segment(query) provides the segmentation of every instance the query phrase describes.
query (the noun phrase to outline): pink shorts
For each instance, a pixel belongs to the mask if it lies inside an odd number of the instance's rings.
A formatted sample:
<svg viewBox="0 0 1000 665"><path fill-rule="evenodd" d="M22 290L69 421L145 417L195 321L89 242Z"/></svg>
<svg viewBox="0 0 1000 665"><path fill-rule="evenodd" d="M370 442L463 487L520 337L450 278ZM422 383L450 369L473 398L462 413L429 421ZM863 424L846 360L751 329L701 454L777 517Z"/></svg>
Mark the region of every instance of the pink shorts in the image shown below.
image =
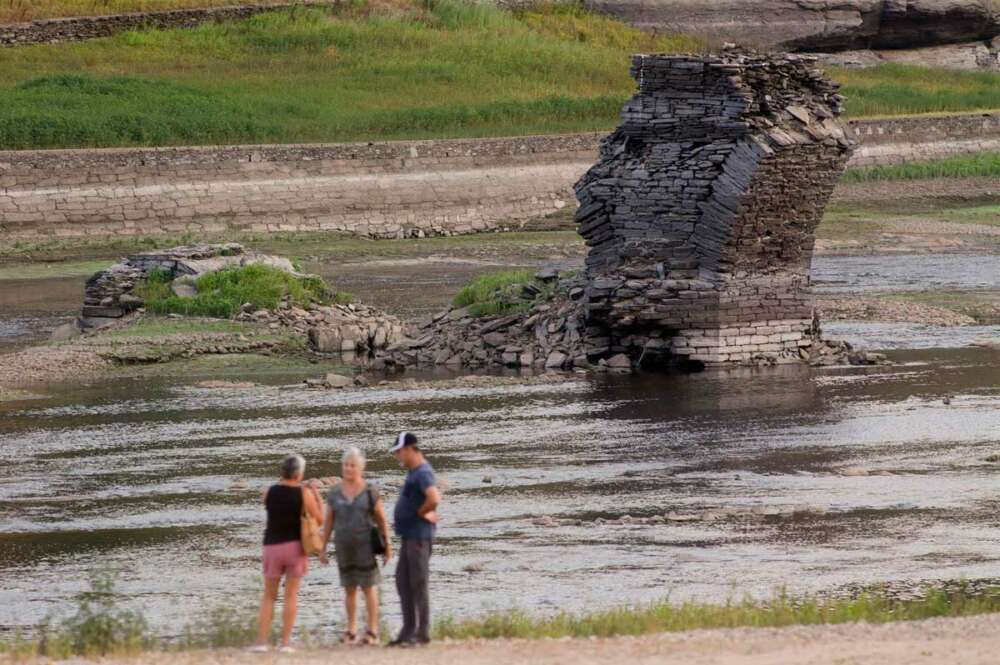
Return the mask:
<svg viewBox="0 0 1000 665"><path fill-rule="evenodd" d="M304 552L301 542L296 540L282 543L263 546L263 574L265 578L279 578L283 576L291 578L302 578L308 573L308 558Z"/></svg>

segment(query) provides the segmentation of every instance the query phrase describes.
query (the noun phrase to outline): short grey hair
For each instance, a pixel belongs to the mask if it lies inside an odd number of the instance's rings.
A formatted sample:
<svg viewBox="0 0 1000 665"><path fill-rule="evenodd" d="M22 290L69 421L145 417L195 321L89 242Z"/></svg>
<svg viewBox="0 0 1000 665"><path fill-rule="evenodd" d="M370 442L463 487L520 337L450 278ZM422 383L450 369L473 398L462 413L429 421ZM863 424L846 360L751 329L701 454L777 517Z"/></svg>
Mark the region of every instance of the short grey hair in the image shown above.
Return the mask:
<svg viewBox="0 0 1000 665"><path fill-rule="evenodd" d="M301 474L304 474L306 466L306 461L300 454L290 454L284 458L281 467L281 476L283 479L290 480Z"/></svg>
<svg viewBox="0 0 1000 665"><path fill-rule="evenodd" d="M347 462L348 460L353 459L357 460L361 467L364 467L366 463L366 459L364 453L358 448L354 446L349 446L344 451L342 457L342 464Z"/></svg>

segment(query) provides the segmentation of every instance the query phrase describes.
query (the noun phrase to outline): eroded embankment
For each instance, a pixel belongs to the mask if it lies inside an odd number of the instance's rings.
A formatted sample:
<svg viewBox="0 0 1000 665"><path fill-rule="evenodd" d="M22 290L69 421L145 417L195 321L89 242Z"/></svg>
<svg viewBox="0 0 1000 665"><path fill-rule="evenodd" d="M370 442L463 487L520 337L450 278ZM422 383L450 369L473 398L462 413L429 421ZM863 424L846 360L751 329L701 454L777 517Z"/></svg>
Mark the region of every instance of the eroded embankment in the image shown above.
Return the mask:
<svg viewBox="0 0 1000 665"><path fill-rule="evenodd" d="M594 163L602 133L485 139L335 144L0 152L0 226L7 244L56 238L195 233L340 231L379 239L521 228L525 222L576 205L571 185ZM851 121L849 131L861 144L852 165L892 164L1000 149L1000 114L990 113L909 117ZM995 191L996 183L981 185Z"/></svg>

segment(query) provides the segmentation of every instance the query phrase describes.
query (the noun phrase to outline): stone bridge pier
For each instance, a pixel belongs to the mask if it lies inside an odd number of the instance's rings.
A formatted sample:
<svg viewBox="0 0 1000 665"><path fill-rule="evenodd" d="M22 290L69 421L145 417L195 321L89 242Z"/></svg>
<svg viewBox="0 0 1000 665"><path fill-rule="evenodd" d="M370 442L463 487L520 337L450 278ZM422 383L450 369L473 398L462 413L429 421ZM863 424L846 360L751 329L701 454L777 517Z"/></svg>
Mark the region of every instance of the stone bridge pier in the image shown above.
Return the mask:
<svg viewBox="0 0 1000 665"><path fill-rule="evenodd" d="M842 109L842 97L808 57L727 52L717 56L635 55L631 71L639 90L623 109L621 125L602 142L599 161L575 185L580 204L575 221L588 246L584 311L591 354L623 352L646 362L668 357L706 366L748 361L763 356L791 362L806 357L819 338L809 276L816 225L854 147L837 118Z"/></svg>

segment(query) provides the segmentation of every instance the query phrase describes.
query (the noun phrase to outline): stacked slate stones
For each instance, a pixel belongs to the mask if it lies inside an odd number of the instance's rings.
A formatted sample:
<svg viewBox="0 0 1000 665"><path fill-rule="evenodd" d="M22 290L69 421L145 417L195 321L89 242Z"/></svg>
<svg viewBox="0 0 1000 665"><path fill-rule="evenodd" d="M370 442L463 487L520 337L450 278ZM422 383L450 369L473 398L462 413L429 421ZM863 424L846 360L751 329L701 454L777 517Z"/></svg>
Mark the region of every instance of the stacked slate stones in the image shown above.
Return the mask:
<svg viewBox="0 0 1000 665"><path fill-rule="evenodd" d="M848 344L822 342L814 312L809 275L816 225L854 146L838 120L843 99L808 57L724 51L720 56L635 55L631 72L640 88L623 109L621 126L601 143L600 159L576 185L578 230L588 244L585 275L559 281L551 298L520 314L476 319L465 310L444 311L420 325L412 340L398 344L380 359L386 366L431 363L447 365L626 369L635 365L682 364L694 369L709 366L778 364L788 362L872 364L874 356L853 352Z"/></svg>
<svg viewBox="0 0 1000 665"><path fill-rule="evenodd" d="M837 119L843 99L808 57L789 55L769 56L726 51L719 57L635 55L631 72L639 85L638 93L625 105L621 126L601 143L600 161L575 185L580 205L575 219L590 249L586 261L588 282L585 300L589 354L669 355L708 365L747 361L760 357L791 361L807 358L818 336L809 284L814 229L854 146Z"/></svg>
<svg viewBox="0 0 1000 665"><path fill-rule="evenodd" d="M96 273L87 280L85 287L85 298L78 323L82 329L102 328L114 323L128 313L142 306L144 302L132 293L134 288L146 278L153 269L167 270L172 276L198 274L198 263L215 259L221 261L221 265L232 263L237 265L244 254L244 246L234 243L177 247L159 252L150 252L132 255L107 269Z"/></svg>

